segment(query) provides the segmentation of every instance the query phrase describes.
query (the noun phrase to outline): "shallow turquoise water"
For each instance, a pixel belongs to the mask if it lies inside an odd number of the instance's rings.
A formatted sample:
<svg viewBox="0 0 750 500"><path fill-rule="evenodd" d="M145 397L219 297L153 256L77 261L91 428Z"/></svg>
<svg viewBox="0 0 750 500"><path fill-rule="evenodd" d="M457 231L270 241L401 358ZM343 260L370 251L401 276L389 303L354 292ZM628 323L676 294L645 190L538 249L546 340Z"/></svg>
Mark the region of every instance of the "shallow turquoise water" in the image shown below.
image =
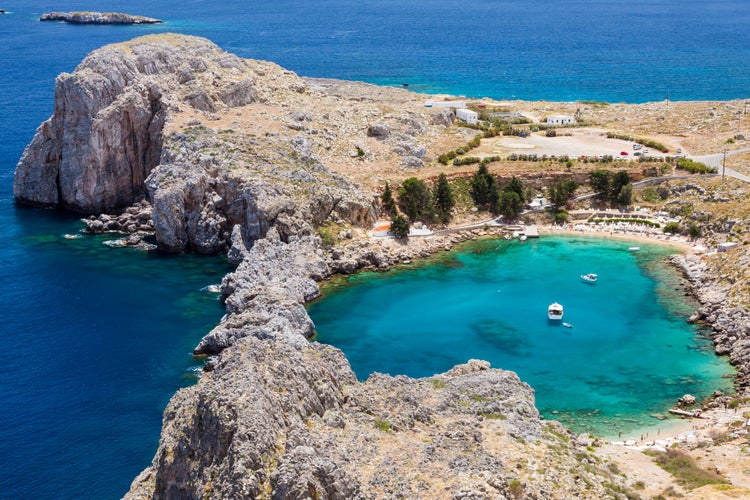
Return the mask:
<svg viewBox="0 0 750 500"><path fill-rule="evenodd" d="M522 243L492 240L475 242L425 265L382 274L364 273L348 278L344 286L327 287L324 298L308 307L318 333L317 340L342 348L361 380L376 372L422 377L440 373L472 358L489 360L493 367L513 370L535 389L538 409L547 417L566 422L579 432L590 431L606 437L656 424L653 413L662 413L684 393L707 397L716 388L731 392L731 379L721 377L732 372L727 360L713 355L712 345L684 320L697 306L683 294L678 273L665 264L670 249L647 245L638 253L627 252L628 243L579 238L547 237ZM564 320L574 328L551 324L546 318L546 307L555 300L565 306ZM597 285L584 284L578 276L591 272L599 274Z"/></svg>

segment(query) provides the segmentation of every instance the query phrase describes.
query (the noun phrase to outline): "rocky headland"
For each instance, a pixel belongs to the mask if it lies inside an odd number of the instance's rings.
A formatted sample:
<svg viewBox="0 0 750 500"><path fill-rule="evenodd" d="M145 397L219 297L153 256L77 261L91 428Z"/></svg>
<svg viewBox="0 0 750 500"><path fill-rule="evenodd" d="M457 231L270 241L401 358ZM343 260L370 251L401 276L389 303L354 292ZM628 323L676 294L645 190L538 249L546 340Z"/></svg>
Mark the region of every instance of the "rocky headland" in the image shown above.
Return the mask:
<svg viewBox="0 0 750 500"><path fill-rule="evenodd" d="M535 407L533 390L514 374L475 360L424 380L375 374L359 383L342 352L310 341L314 326L303 305L320 294L317 283L335 274L366 268L386 270L393 265L432 254L494 230L487 228L403 241L364 238L380 214L376 186L408 176L441 150L465 143L476 131L454 127L452 112L424 107L424 97L399 89L330 80L304 79L270 62L239 59L204 39L169 34L145 37L95 50L71 73L56 78L54 114L41 125L19 161L14 178L14 196L21 203L74 210L91 215L86 220L89 232L118 231L153 239L163 251L226 252L235 269L222 280L221 290L227 314L194 350L210 357L199 383L176 393L165 412L160 443L152 464L135 479L127 498L609 498L628 492L632 482L593 453L596 439L572 435L558 423L542 421ZM717 345L727 345L737 363L750 365L744 346L748 330L744 312L719 333ZM703 316L717 326L732 315L714 295L706 295ZM680 262L698 288L706 288L707 272L692 262ZM321 230L334 231L335 246L324 243Z"/></svg>
<svg viewBox="0 0 750 500"><path fill-rule="evenodd" d="M164 22L158 19L137 15L113 12L89 12L81 11L79 12L54 12L46 13L40 16L40 21L60 21L75 24L115 24L119 25L132 24L158 24Z"/></svg>

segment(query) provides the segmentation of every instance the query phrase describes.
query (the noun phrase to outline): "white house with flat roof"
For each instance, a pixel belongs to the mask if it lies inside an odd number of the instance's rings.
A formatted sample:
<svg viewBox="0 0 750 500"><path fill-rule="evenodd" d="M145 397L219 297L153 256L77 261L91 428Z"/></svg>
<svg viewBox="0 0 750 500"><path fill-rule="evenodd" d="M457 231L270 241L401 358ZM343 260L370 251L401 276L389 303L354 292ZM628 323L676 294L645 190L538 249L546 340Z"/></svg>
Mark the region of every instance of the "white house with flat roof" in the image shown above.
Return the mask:
<svg viewBox="0 0 750 500"><path fill-rule="evenodd" d="M561 125L574 124L575 120L572 116L566 115L551 115L546 118L546 123L552 125Z"/></svg>
<svg viewBox="0 0 750 500"><path fill-rule="evenodd" d="M478 121L478 113L472 110L471 110L465 108L461 109L456 109L456 117L461 120L462 120L468 124L475 125Z"/></svg>

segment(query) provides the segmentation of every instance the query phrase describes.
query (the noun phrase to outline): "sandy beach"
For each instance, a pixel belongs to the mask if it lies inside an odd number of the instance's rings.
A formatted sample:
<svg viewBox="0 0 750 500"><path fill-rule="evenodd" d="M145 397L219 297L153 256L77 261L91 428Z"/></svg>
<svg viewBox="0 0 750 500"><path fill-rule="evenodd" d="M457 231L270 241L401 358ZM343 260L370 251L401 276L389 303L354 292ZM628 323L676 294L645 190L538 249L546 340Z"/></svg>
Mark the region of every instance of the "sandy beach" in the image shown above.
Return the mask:
<svg viewBox="0 0 750 500"><path fill-rule="evenodd" d="M631 477L639 478L646 485L642 493L650 498L670 488L681 490L674 477L654 463L653 459L643 452L676 449L688 452L701 467L719 472L742 491L728 490L724 492L716 491L711 485L690 492L682 491L686 498L747 498L745 488L750 488L750 476L746 473L750 467L750 458L744 450L745 438L733 438L731 432L748 427L748 421L745 416L750 407L744 405L733 409L727 408L713 409L703 412L700 418L664 421L643 431L641 435L629 435L626 439L607 442L596 449L597 456L614 463Z"/></svg>
<svg viewBox="0 0 750 500"><path fill-rule="evenodd" d="M617 230L608 226L589 226L580 224L576 226L568 225L561 227L560 226L548 225L537 226L541 235L548 234L554 234L580 237L580 236L593 238L619 240L637 243L644 243L661 245L673 247L685 252L693 252L697 249L703 248L696 241L695 245L682 236L675 236L654 232L639 232L623 229Z"/></svg>

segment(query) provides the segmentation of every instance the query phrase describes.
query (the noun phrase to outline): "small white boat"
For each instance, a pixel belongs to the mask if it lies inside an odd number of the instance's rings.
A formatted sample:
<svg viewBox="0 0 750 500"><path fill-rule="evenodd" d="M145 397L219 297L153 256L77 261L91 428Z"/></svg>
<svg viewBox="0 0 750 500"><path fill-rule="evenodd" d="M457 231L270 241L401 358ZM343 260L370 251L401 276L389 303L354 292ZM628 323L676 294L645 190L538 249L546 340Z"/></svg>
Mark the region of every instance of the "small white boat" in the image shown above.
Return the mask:
<svg viewBox="0 0 750 500"><path fill-rule="evenodd" d="M592 273L587 273L589 274L581 275L580 277L583 281L587 283L594 284L597 282L598 277L596 274Z"/></svg>
<svg viewBox="0 0 750 500"><path fill-rule="evenodd" d="M562 320L563 314L563 306L557 302L553 302L548 308L548 320Z"/></svg>
<svg viewBox="0 0 750 500"><path fill-rule="evenodd" d="M572 324L565 322L563 322L562 325L567 328L572 328L573 326Z"/></svg>
<svg viewBox="0 0 750 500"><path fill-rule="evenodd" d="M633 247L629 247L627 251L634 252L640 251L640 247L635 246Z"/></svg>
<svg viewBox="0 0 750 500"><path fill-rule="evenodd" d="M521 235L519 239L520 239L521 243L522 242L526 241L527 237L524 233L523 235Z"/></svg>

